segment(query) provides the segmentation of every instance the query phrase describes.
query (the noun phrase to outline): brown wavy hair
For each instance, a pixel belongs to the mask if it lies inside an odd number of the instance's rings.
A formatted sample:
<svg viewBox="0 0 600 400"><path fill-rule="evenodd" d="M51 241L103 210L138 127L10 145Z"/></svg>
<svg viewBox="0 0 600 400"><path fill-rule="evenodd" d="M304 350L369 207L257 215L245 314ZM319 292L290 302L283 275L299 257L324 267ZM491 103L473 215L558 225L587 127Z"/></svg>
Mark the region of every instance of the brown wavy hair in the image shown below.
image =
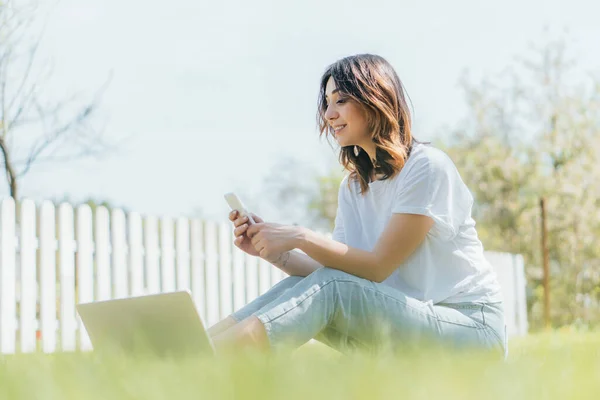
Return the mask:
<svg viewBox="0 0 600 400"><path fill-rule="evenodd" d="M320 138L325 133L328 139L335 136L325 116L326 108L326 86L329 79L333 78L339 91L357 103L366 111L368 124L376 150L376 168L365 151L360 151L358 157L354 153L354 146L347 146L340 148L339 161L350 174L348 181L358 181L361 187L361 194L365 194L369 189L368 185L371 172L384 174L382 180L391 178L400 172L409 156L414 142L416 142L411 133L411 115L407 101L407 95L403 85L392 66L383 57L369 54L360 54L341 59L328 67L321 78L318 106L317 122L320 130Z"/></svg>

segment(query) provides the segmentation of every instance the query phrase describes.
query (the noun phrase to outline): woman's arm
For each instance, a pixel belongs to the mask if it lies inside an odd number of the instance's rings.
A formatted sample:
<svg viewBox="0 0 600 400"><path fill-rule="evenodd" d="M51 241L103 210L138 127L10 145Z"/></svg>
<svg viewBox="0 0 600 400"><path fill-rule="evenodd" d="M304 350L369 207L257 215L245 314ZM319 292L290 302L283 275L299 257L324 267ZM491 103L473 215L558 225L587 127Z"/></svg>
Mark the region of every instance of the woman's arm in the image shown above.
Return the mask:
<svg viewBox="0 0 600 400"><path fill-rule="evenodd" d="M374 247L373 251L366 251L350 247L345 244L332 240L319 233L303 228L298 240L296 247L320 264L328 267L338 269L356 276L376 282L381 282L391 275L393 271L407 259L422 242L433 225L433 219L427 216L412 214L394 214Z"/></svg>
<svg viewBox="0 0 600 400"><path fill-rule="evenodd" d="M297 263L297 269L294 273L303 276L317 269L320 265L341 270L354 275L376 282L381 282L389 277L394 270L404 262L423 241L434 223L431 217L423 215L398 213L393 215L372 251L364 251L330 239L307 228L270 223L262 223L252 224L247 230L247 234L251 239L251 243L262 258L269 260L276 256L293 249L299 249L316 262L310 264L306 261ZM281 261L282 269L287 267L284 257Z"/></svg>
<svg viewBox="0 0 600 400"><path fill-rule="evenodd" d="M316 270L323 267L322 265L307 255L298 251L291 250L284 253L277 260L270 263L290 276L301 276L303 277L307 276Z"/></svg>

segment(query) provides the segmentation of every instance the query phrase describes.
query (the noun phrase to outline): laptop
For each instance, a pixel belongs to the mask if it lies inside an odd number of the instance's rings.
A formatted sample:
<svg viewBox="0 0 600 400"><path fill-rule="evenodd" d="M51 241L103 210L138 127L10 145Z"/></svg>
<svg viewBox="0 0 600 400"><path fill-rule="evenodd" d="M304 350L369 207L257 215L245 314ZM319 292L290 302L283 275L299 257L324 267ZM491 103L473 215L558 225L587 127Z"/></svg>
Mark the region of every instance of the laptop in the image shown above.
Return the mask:
<svg viewBox="0 0 600 400"><path fill-rule="evenodd" d="M195 306L189 291L172 292L79 304L76 307L86 329L95 352L114 352L141 355L149 354L169 357L214 355L214 348Z"/></svg>

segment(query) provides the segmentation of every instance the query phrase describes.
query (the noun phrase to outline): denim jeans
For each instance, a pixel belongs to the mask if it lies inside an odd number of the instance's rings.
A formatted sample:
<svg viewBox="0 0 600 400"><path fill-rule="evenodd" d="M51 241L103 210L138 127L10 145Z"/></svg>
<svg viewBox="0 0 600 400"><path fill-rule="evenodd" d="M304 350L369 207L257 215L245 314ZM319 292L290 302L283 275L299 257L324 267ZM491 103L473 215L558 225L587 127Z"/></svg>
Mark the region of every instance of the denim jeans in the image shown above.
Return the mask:
<svg viewBox="0 0 600 400"><path fill-rule="evenodd" d="M414 299L387 285L367 280L338 270L325 267L317 270L306 277L291 276L282 280L261 296L231 315L234 320L241 321L254 314L264 325L272 348L287 346L298 347L313 338L343 352L359 348L365 350L381 350L383 345L395 347L430 339L454 347L472 347L499 350L506 358L507 350L505 323L502 303L469 303L435 304Z"/></svg>

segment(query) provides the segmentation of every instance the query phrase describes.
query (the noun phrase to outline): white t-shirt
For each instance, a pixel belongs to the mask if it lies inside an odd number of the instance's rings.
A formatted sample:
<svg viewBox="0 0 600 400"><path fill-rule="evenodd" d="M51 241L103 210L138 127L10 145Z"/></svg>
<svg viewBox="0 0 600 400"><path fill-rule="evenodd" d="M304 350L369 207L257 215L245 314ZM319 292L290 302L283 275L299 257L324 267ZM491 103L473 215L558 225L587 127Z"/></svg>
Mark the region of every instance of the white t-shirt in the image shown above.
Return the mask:
<svg viewBox="0 0 600 400"><path fill-rule="evenodd" d="M503 300L495 273L485 257L482 244L478 237L471 214L473 198L452 161L443 151L424 144L415 144L411 153L401 172L391 179L371 182L367 193L361 196L359 182L354 182L348 187L348 175L344 178L340 186L333 239L349 246L371 252L393 213L401 213L427 215L435 221L425 239L409 258L396 269L383 283L398 289L408 296L424 301L451 303L466 302L495 302Z"/></svg>

